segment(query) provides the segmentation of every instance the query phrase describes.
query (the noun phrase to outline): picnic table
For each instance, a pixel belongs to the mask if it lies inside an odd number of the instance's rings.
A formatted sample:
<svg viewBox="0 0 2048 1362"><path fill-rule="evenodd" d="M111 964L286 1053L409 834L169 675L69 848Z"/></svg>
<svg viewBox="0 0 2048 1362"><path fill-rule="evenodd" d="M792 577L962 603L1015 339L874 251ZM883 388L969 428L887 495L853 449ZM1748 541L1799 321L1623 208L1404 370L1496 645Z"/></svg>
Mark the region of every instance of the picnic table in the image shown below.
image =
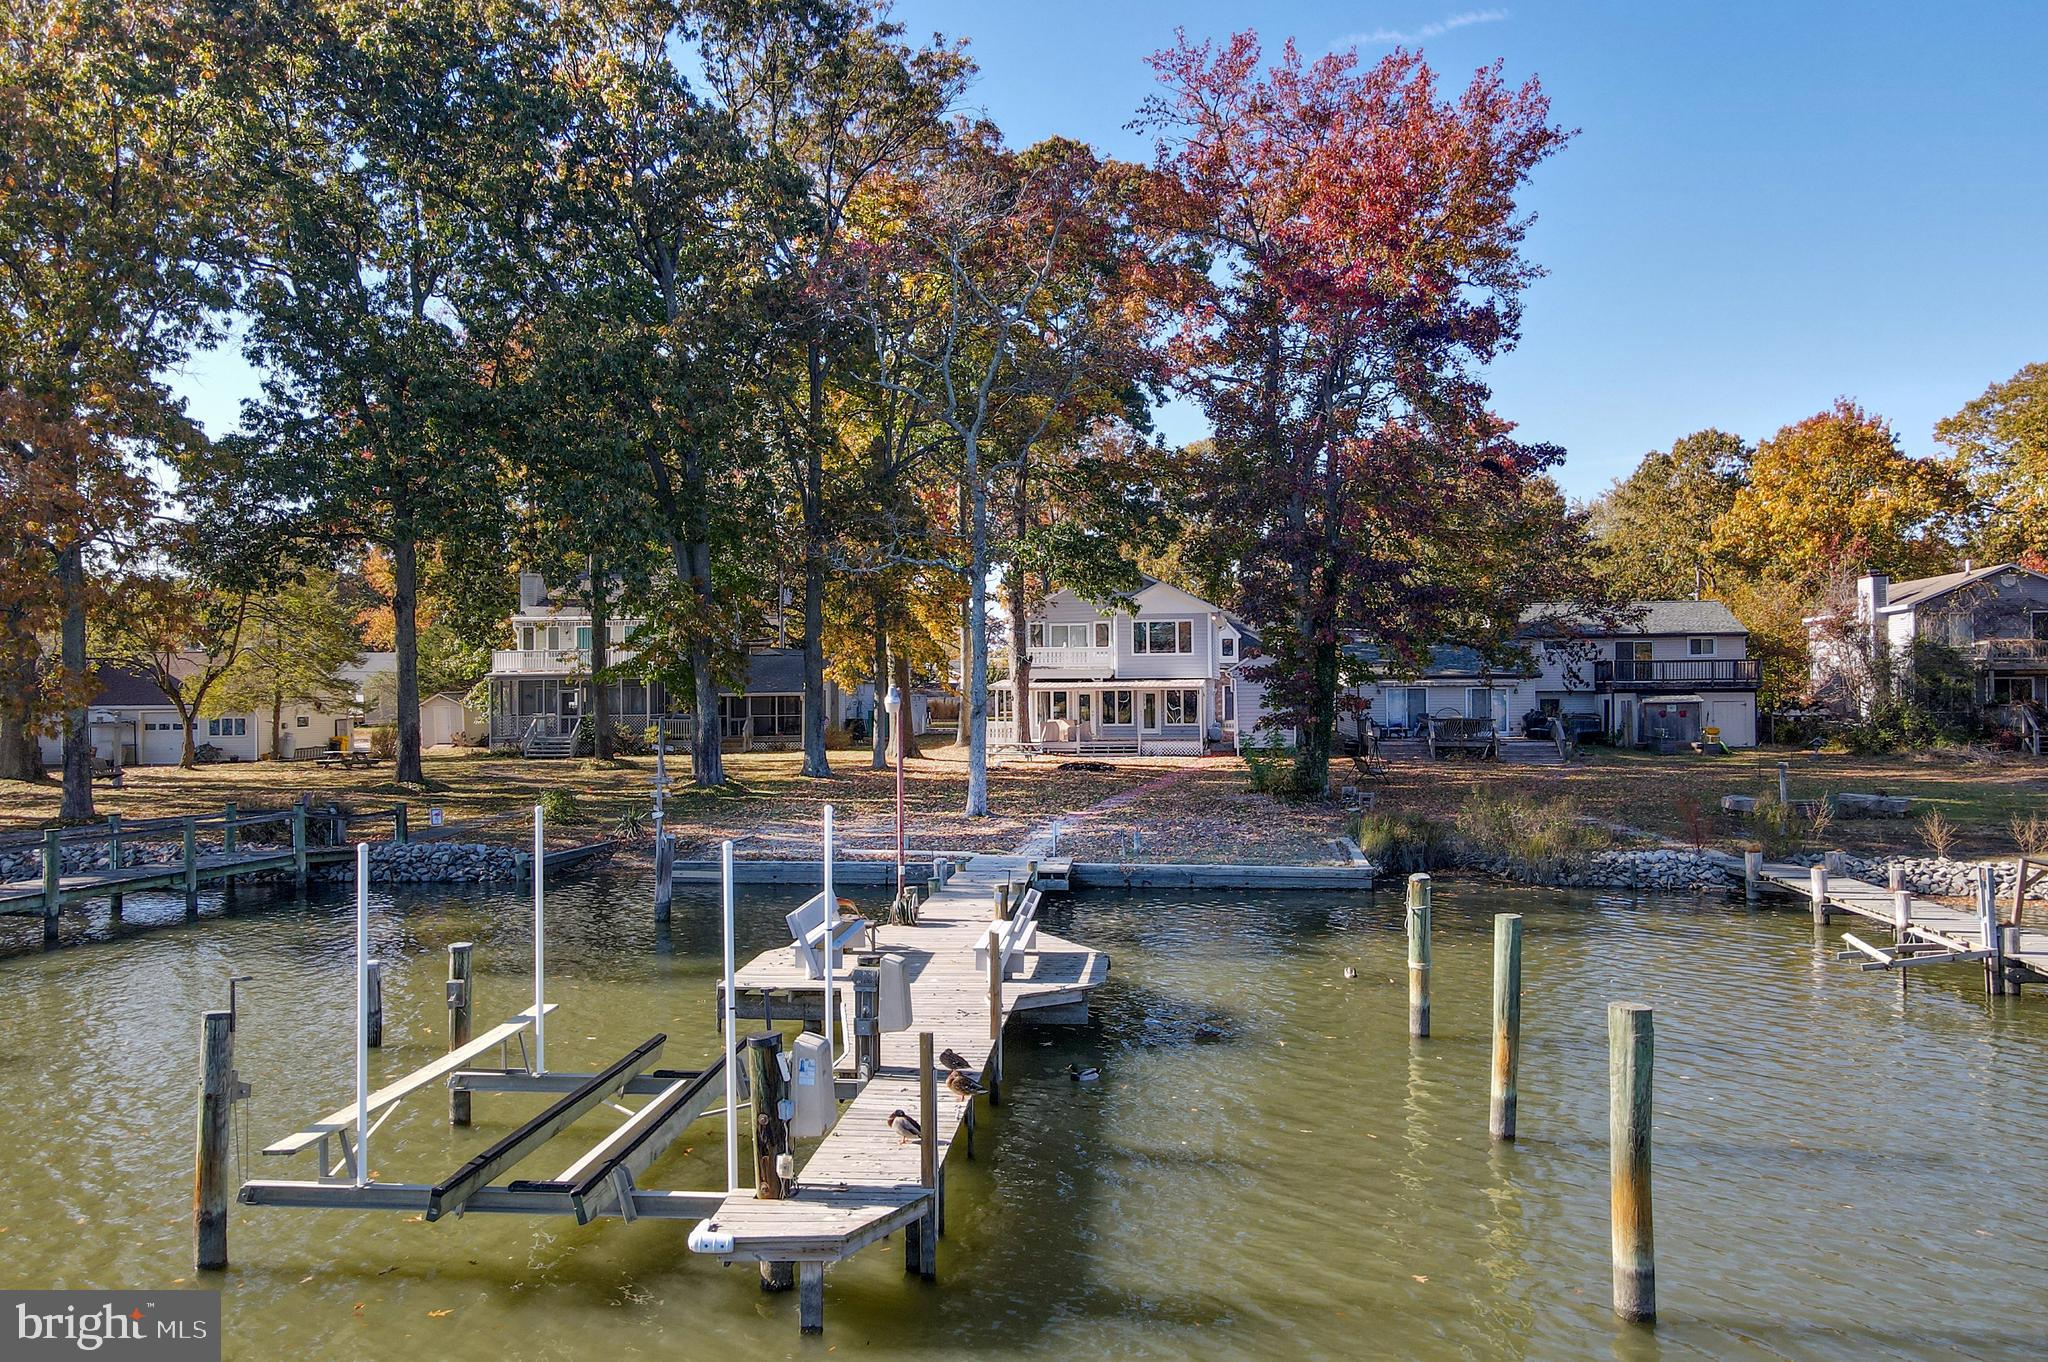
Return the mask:
<svg viewBox="0 0 2048 1362"><path fill-rule="evenodd" d="M344 769L360 767L367 768L378 764L378 759L368 751L360 750L329 750L321 754L317 760L317 764L324 767L334 767Z"/></svg>

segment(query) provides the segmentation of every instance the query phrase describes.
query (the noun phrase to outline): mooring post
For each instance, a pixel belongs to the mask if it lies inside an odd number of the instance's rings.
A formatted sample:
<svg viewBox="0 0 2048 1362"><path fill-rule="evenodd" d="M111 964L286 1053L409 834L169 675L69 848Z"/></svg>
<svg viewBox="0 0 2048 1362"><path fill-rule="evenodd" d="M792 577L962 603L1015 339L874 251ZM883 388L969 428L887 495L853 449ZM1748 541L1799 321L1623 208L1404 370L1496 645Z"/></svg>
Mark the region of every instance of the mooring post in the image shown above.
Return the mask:
<svg viewBox="0 0 2048 1362"><path fill-rule="evenodd" d="M198 1111L196 1161L193 1212L196 1265L201 1270L223 1269L227 1264L228 1197L231 1109L235 1094L232 1012L225 1010L205 1011L202 1024L203 1074Z"/></svg>
<svg viewBox="0 0 2048 1362"><path fill-rule="evenodd" d="M927 1280L935 1279L938 1229L937 1218L938 1175L936 1151L936 1086L933 1033L926 1031L919 1033L919 1065L920 1184L930 1192L933 1200L924 1215L905 1230L906 1269Z"/></svg>
<svg viewBox="0 0 2048 1362"><path fill-rule="evenodd" d="M1426 872L1409 876L1406 918L1408 948L1409 1002L1409 1029L1411 1037L1428 1037L1430 1033L1430 1000L1432 879Z"/></svg>
<svg viewBox="0 0 2048 1362"><path fill-rule="evenodd" d="M1519 914L1500 914L1495 916L1493 1012L1493 1056L1489 1130L1494 1140L1513 1141L1516 1137L1523 920Z"/></svg>
<svg viewBox="0 0 2048 1362"><path fill-rule="evenodd" d="M119 872L123 867L123 855L121 814L109 814L106 821L108 842L108 868L110 872ZM123 895L117 890L110 895L110 911L113 918L119 921L123 910Z"/></svg>
<svg viewBox="0 0 2048 1362"><path fill-rule="evenodd" d="M798 1278L798 1297L800 1332L805 1335L822 1335L824 1324L823 1263L815 1260L806 1260L796 1265Z"/></svg>
<svg viewBox="0 0 2048 1362"><path fill-rule="evenodd" d="M448 1048L450 1053L469 1043L472 1037L472 942L457 942L448 946L449 972L447 988L448 1020ZM469 1126L472 1117L471 1094L467 1089L450 1088L450 1122L456 1126Z"/></svg>
<svg viewBox="0 0 2048 1362"><path fill-rule="evenodd" d="M1810 893L1812 918L1815 924L1824 926L1829 920L1828 898L1829 892L1829 872L1825 863L1818 863L1810 868Z"/></svg>
<svg viewBox="0 0 2048 1362"><path fill-rule="evenodd" d="M182 824L183 839L182 862L186 917L196 917L198 912L198 894L199 878L196 823L193 817L186 817Z"/></svg>
<svg viewBox="0 0 2048 1362"><path fill-rule="evenodd" d="M1781 760L1777 765L1778 789L1778 798L1781 810L1781 821L1790 809L1791 799L1789 772L1789 763Z"/></svg>
<svg viewBox="0 0 2048 1362"><path fill-rule="evenodd" d="M367 980L367 1045L371 1048L381 1048L383 1041L383 1000L381 982L381 960L372 959L366 962Z"/></svg>
<svg viewBox="0 0 2048 1362"><path fill-rule="evenodd" d="M393 807L393 843L403 845L409 841L409 812L407 804L401 802Z"/></svg>
<svg viewBox="0 0 2048 1362"><path fill-rule="evenodd" d="M230 802L224 806L223 823L223 852L231 855L237 852L239 844L238 833L238 811L236 803Z"/></svg>
<svg viewBox="0 0 2048 1362"><path fill-rule="evenodd" d="M748 1036L742 1055L753 1117L757 1200L785 1200L789 1192L782 1158L790 1152L785 1085L780 1062L783 1039L779 1031ZM772 1293L790 1290L793 1284L792 1262L761 1262L760 1267L761 1288Z"/></svg>
<svg viewBox="0 0 2048 1362"><path fill-rule="evenodd" d="M303 796L293 807L292 828L292 847L294 859L294 877L297 890L302 894L307 886L308 874L307 818L309 796Z"/></svg>
<svg viewBox="0 0 2048 1362"><path fill-rule="evenodd" d="M1895 944L1904 944L1908 938L1911 922L1912 895L1904 889L1897 889L1893 895L1893 921L1895 937Z"/></svg>
<svg viewBox="0 0 2048 1362"><path fill-rule="evenodd" d="M942 888L942 882L934 875L926 881L925 894L925 901L928 902L939 894Z"/></svg>
<svg viewBox="0 0 2048 1362"><path fill-rule="evenodd" d="M2004 959L2004 942L1997 910L1995 883L1992 866L1980 863L1977 876L1977 893L1980 928L1987 953L1985 963L1987 993L1992 996L2003 996L2007 993Z"/></svg>
<svg viewBox="0 0 2048 1362"><path fill-rule="evenodd" d="M1037 859L1028 859L1025 864L1024 885L1026 889L1035 888L1040 864Z"/></svg>
<svg viewBox="0 0 2048 1362"><path fill-rule="evenodd" d="M60 830L53 828L45 831L42 855L43 883L43 939L45 947L56 945L62 886L62 851Z"/></svg>
<svg viewBox="0 0 2048 1362"><path fill-rule="evenodd" d="M1006 920L1010 917L1009 900L1011 886L1006 882L992 887L992 920Z"/></svg>
<svg viewBox="0 0 2048 1362"><path fill-rule="evenodd" d="M1610 1078L1610 1173L1613 1306L1617 1316L1630 1321L1649 1321L1655 1318L1655 1287L1651 1171L1651 1100L1654 1047L1652 1010L1644 1005L1618 1002L1609 1004Z"/></svg>
<svg viewBox="0 0 2048 1362"><path fill-rule="evenodd" d="M1002 961L1001 928L990 926L987 938L987 982L989 1009L990 1049L987 1087L990 1107L999 1106L1003 1061L1002 1043L1003 1025Z"/></svg>
<svg viewBox="0 0 2048 1362"><path fill-rule="evenodd" d="M1760 850L1748 850L1743 853L1744 884L1746 900L1754 901L1759 897L1761 886L1763 854Z"/></svg>
<svg viewBox="0 0 2048 1362"><path fill-rule="evenodd" d="M2004 958L2017 955L2020 950L2021 927L2012 923L1999 927L2000 939L2000 962L2002 967ZM2005 986L2008 993L2016 997L2021 995L2022 984L2018 979L2007 978Z"/></svg>
<svg viewBox="0 0 2048 1362"><path fill-rule="evenodd" d="M672 917L673 877L673 840L664 829L657 826L654 854L654 918L657 923L668 923Z"/></svg>
<svg viewBox="0 0 2048 1362"><path fill-rule="evenodd" d="M863 964L850 971L853 1000L853 1045L855 1070L864 1080L879 1071L881 1049L879 1015L879 969Z"/></svg>
<svg viewBox="0 0 2048 1362"><path fill-rule="evenodd" d="M1894 861L1889 863L1887 868L1888 888L1895 893L1905 889L1905 869L1904 864Z"/></svg>

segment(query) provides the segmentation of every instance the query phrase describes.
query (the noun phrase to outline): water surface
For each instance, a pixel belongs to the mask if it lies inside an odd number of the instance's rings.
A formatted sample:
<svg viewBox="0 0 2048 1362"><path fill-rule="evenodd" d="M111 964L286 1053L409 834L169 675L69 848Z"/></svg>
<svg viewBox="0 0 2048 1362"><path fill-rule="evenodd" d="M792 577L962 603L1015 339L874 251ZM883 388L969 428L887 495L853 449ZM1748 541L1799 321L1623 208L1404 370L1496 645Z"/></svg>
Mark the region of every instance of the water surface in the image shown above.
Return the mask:
<svg viewBox="0 0 2048 1362"><path fill-rule="evenodd" d="M1050 901L1048 927L1111 952L1114 970L1088 1029L1012 1030L1006 1105L982 1130L980 1162L953 1164L938 1286L906 1280L896 1239L830 1271L824 1340L799 1339L792 1297L762 1297L752 1272L688 1254L683 1223L412 1217L234 1207L224 1289L229 1356L479 1359L781 1357L870 1352L921 1358L1981 1358L2039 1356L2048 1337L2048 1236L2032 1198L2048 1181L2048 999L1989 1000L1971 971L1901 982L1839 967L1804 918L1706 902L1446 883L1437 894L1435 1038L1408 1041L1399 905L1393 896L1092 894ZM7 1025L0 1037L0 1279L17 1286L190 1285L191 1142L200 1011L223 1005L230 973L252 974L238 1043L246 1176L311 1176L311 1161L263 1159L260 1146L350 1099L351 905L336 897L301 905L244 897L241 915L180 925L175 900L137 895L124 931L97 922L50 955L32 951L32 923L5 926ZM641 879L596 874L550 893L551 1067L597 1068L656 1030L671 1037L663 1064L688 1067L713 1056L717 929L710 899L679 895L672 932L656 936ZM378 897L372 943L386 964L387 1039L375 1073L392 1076L441 1052L446 944L475 941L479 1029L530 1002L528 908L519 895L408 888ZM1607 1308L1605 1004L1618 998L1657 1009L1655 1196L1661 1320L1653 1331L1617 1325ZM1485 1137L1491 914L1527 918L1521 1143L1496 1150ZM439 1089L415 1096L373 1138L373 1163L385 1178L432 1182L537 1107L535 1099L478 1095L473 1129L451 1131ZM651 1175L650 1185L708 1188L722 1175L721 1128L705 1123ZM797 893L761 890L742 899L743 954L772 944ZM620 1118L593 1116L519 1171L549 1177ZM1102 1065L1100 1084L1069 1083L1068 1063Z"/></svg>

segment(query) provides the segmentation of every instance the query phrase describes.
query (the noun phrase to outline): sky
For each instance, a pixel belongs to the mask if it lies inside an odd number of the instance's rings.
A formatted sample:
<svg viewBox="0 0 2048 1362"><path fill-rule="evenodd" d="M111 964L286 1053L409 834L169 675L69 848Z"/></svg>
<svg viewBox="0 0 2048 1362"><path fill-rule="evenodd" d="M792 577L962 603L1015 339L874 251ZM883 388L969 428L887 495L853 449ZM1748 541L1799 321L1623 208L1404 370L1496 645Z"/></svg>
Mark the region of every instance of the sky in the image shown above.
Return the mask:
<svg viewBox="0 0 2048 1362"><path fill-rule="evenodd" d="M966 100L1021 146L1053 134L1082 138L1117 156L1150 158L1150 140L1127 126L1154 83L1145 59L1183 28L1196 39L1254 26L1272 50L1290 35L1309 54L1355 45L1369 61L1397 44L1419 49L1449 83L1498 58L1511 78L1539 77L1560 125L1579 130L1565 150L1537 169L1523 201L1536 216L1525 249L1549 273L1528 292L1520 346L1489 369L1497 409L1524 437L1567 450L1559 478L1569 494L1587 498L1684 433L1714 425L1757 441L1845 396L1890 420L1908 453L1935 454L1934 422L2048 352L2048 3L1656 3L1477 3L1392 0L1382 3L898 0L897 16L915 34L965 35L981 73ZM211 432L228 430L256 380L232 353L198 357L177 382ZM1160 414L1162 431L1177 442L1205 433L1199 412L1182 402Z"/></svg>

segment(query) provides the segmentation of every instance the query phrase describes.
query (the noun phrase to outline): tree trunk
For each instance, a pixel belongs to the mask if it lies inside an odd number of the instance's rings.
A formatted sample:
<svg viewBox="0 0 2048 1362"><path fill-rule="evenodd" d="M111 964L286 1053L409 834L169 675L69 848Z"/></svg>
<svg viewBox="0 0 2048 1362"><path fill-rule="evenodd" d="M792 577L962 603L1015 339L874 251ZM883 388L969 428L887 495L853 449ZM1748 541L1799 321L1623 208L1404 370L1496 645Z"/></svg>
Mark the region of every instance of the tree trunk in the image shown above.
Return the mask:
<svg viewBox="0 0 2048 1362"><path fill-rule="evenodd" d="M1031 741L1030 686L1031 666L1029 648L1029 628L1026 616L1028 601L1028 587L1023 570L1013 563L1007 586L1012 625L1011 653L1014 726L1016 740L1020 746Z"/></svg>
<svg viewBox="0 0 2048 1362"><path fill-rule="evenodd" d="M593 554L589 560L591 637L590 690L594 757L606 762L613 758L612 723L608 682L603 677L608 664L608 583L604 566Z"/></svg>
<svg viewBox="0 0 2048 1362"><path fill-rule="evenodd" d="M196 702L188 708L183 702L181 692L166 689L181 720L182 738L180 768L186 770L196 769Z"/></svg>
<svg viewBox="0 0 2048 1362"><path fill-rule="evenodd" d="M5 638L10 647L9 655L0 663L6 669L0 676L0 780L39 781L44 778L36 722L38 656L32 636L25 636L17 612L9 612Z"/></svg>
<svg viewBox="0 0 2048 1362"><path fill-rule="evenodd" d="M807 346L808 396L808 421L806 426L804 483L801 496L804 541L803 740L804 757L801 775L826 779L832 774L825 746L826 702L822 638L826 573L826 553L823 495L823 455L826 438L825 383L826 362L822 343L814 337Z"/></svg>
<svg viewBox="0 0 2048 1362"><path fill-rule="evenodd" d="M900 651L893 657L894 681L901 698L901 721L891 728L899 759L907 760L918 755L913 742L914 732L910 680L910 668L908 655Z"/></svg>
<svg viewBox="0 0 2048 1362"><path fill-rule="evenodd" d="M423 783L419 702L417 616L418 569L416 544L408 535L398 535L392 545L394 640L396 656L396 703L397 715L396 782L415 785Z"/></svg>
<svg viewBox="0 0 2048 1362"><path fill-rule="evenodd" d="M969 817L986 817L989 813L987 769L987 680L988 676L987 623L988 608L987 573L988 510L985 490L980 483L977 441L971 434L966 441L965 471L969 483L970 517L969 597L969 660L966 703L963 723L968 729L968 778L965 814Z"/></svg>
<svg viewBox="0 0 2048 1362"><path fill-rule="evenodd" d="M74 544L57 554L57 577L65 606L61 624L61 660L67 674L89 683L86 649L86 582L83 546ZM63 796L59 816L66 821L87 821L97 817L91 782L91 744L88 707L81 706L68 711L64 717L63 746Z"/></svg>
<svg viewBox="0 0 2048 1362"><path fill-rule="evenodd" d="M281 746L282 732L282 693L274 690L271 699L271 734L269 759L280 762L284 759Z"/></svg>
<svg viewBox="0 0 2048 1362"><path fill-rule="evenodd" d="M873 621L872 685L874 692L873 722L871 726L871 767L875 770L889 769L889 756L887 746L893 725L884 701L888 683L889 653L884 613L881 604L877 601Z"/></svg>
<svg viewBox="0 0 2048 1362"><path fill-rule="evenodd" d="M722 762L721 719L718 712L719 692L709 650L701 646L693 646L690 651L694 681L694 701L696 717L692 745L692 769L694 783L701 787L720 787L726 782Z"/></svg>

